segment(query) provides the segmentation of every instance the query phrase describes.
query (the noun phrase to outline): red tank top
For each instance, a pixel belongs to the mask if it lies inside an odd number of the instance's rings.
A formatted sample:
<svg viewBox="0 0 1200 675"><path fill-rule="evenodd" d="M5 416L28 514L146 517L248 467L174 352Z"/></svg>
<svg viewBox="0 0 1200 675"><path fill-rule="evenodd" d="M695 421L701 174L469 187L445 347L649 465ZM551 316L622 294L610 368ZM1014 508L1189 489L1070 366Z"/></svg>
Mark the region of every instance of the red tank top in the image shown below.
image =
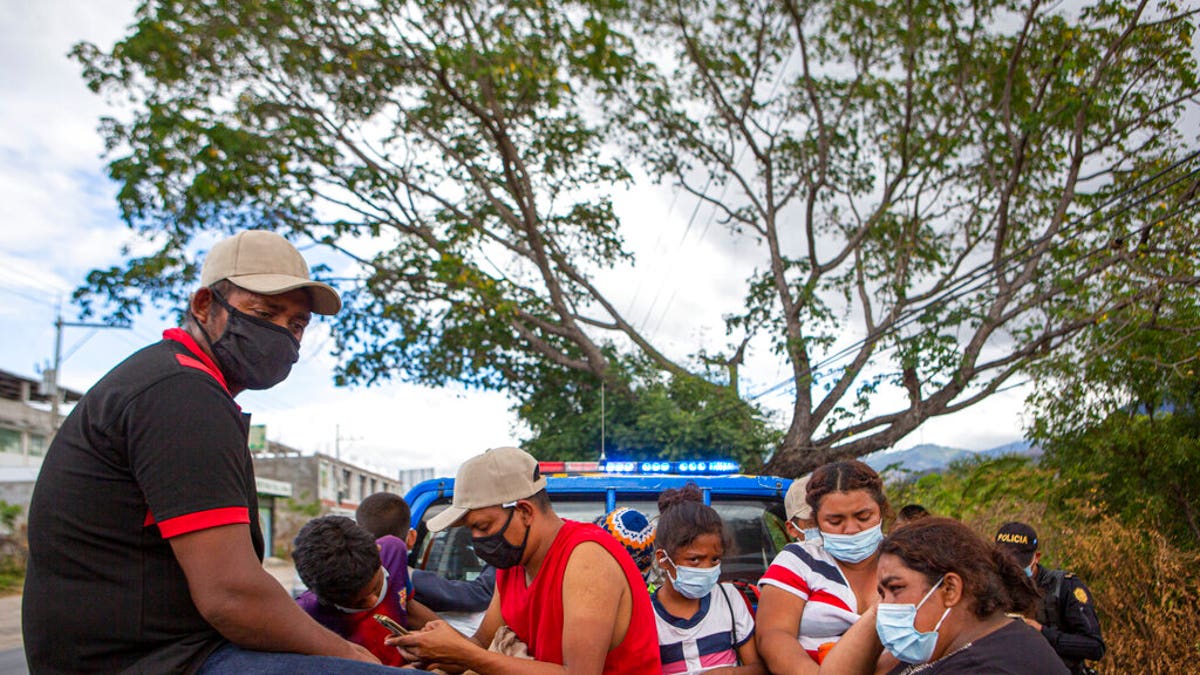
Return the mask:
<svg viewBox="0 0 1200 675"><path fill-rule="evenodd" d="M620 565L631 591L632 609L629 626L622 642L607 654L603 672L607 674L635 674L660 675L661 669L656 626L651 602L643 580L627 551L609 533L594 525L564 519L564 525L556 536L532 584L526 585L524 567L518 566L497 571L496 587L500 595L501 612L505 623L528 646L531 656L538 661L563 664L562 646L564 623L562 583L567 563L574 548L583 542L595 542L603 546Z"/></svg>

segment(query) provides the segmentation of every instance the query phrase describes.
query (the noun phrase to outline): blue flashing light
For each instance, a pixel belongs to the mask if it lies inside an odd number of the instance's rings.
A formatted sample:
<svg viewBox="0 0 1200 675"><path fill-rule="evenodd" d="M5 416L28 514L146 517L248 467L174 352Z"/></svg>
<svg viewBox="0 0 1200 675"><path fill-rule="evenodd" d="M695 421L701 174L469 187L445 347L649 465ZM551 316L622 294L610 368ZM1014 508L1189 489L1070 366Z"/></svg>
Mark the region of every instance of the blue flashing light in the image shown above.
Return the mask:
<svg viewBox="0 0 1200 675"><path fill-rule="evenodd" d="M617 474L682 474L715 475L740 473L741 468L737 462L729 460L714 460L708 461L690 460L674 462L653 460L637 461L607 460L599 464L599 470L604 473Z"/></svg>

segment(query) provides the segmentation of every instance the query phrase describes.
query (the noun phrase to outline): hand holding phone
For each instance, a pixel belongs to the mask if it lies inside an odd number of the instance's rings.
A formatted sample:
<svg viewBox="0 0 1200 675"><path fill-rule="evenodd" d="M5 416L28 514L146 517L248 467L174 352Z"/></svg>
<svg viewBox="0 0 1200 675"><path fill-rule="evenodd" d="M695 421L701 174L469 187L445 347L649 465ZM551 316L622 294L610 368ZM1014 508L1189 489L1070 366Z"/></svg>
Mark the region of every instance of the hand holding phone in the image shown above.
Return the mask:
<svg viewBox="0 0 1200 675"><path fill-rule="evenodd" d="M380 614L374 614L373 617L376 621L386 628L394 635L406 635L410 632L390 617Z"/></svg>

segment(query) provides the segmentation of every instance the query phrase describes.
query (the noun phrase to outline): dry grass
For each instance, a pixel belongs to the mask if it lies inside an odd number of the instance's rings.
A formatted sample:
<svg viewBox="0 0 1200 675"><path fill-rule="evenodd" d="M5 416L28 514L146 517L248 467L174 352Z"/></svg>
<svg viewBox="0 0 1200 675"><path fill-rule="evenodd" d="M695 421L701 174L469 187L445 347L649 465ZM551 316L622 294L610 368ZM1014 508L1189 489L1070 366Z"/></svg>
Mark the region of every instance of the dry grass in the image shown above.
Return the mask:
<svg viewBox="0 0 1200 675"><path fill-rule="evenodd" d="M1144 673L1149 675L1173 673L1194 673L1200 671L1200 554L1181 551L1168 543L1161 534L1128 527L1107 516L1100 516L1088 524L1061 526L1055 534L1064 568L1072 570L1086 582L1094 595L1108 650L1098 669L1104 673Z"/></svg>
<svg viewBox="0 0 1200 675"><path fill-rule="evenodd" d="M1015 519L1032 524L1039 533L1045 566L1075 572L1091 590L1107 647L1106 657L1094 665L1102 673L1134 673L1151 675L1200 672L1200 552L1178 549L1153 527L1120 522L1098 503L1101 498L1093 492L1088 499L1064 499L1060 480L1047 469L1018 460L1002 459L953 467L943 475L924 478L918 482L891 486L889 493L895 503L920 502L936 513L961 519L990 541L1001 523Z"/></svg>
<svg viewBox="0 0 1200 675"><path fill-rule="evenodd" d="M968 521L979 533L990 538L1003 520L1022 520L1034 525L1043 544L1043 563L1049 567L1067 569L1081 578L1092 592L1107 648L1106 657L1094 665L1100 673L1162 675L1200 672L1200 554L1180 551L1159 534L1125 526L1110 517L1092 513L1073 524L1044 516L1044 508L1035 503L1001 514L986 508Z"/></svg>

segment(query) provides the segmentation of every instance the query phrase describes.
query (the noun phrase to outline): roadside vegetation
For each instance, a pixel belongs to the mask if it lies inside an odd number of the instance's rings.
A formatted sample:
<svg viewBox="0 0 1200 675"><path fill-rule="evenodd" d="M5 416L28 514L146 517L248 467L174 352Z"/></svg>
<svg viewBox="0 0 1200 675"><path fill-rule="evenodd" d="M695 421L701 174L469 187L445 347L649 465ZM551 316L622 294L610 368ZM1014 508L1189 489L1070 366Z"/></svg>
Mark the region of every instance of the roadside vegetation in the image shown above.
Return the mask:
<svg viewBox="0 0 1200 675"><path fill-rule="evenodd" d="M944 473L894 481L889 494L895 504L920 503L936 514L960 518L989 540L1001 523L1014 519L1032 524L1038 532L1043 552L1042 565L1075 572L1092 591L1108 651L1096 668L1102 673L1179 673L1188 671L1200 656L1200 545L1186 537L1175 537L1152 508L1139 512L1112 500L1122 496L1105 488L1115 479L1085 463L1063 462L1072 456L1051 451L1039 462L1026 458L1012 457L956 463Z"/></svg>
<svg viewBox="0 0 1200 675"><path fill-rule="evenodd" d="M23 510L22 506L0 500L0 595L19 593L23 588L27 555L27 549L24 538L18 530L17 522Z"/></svg>

